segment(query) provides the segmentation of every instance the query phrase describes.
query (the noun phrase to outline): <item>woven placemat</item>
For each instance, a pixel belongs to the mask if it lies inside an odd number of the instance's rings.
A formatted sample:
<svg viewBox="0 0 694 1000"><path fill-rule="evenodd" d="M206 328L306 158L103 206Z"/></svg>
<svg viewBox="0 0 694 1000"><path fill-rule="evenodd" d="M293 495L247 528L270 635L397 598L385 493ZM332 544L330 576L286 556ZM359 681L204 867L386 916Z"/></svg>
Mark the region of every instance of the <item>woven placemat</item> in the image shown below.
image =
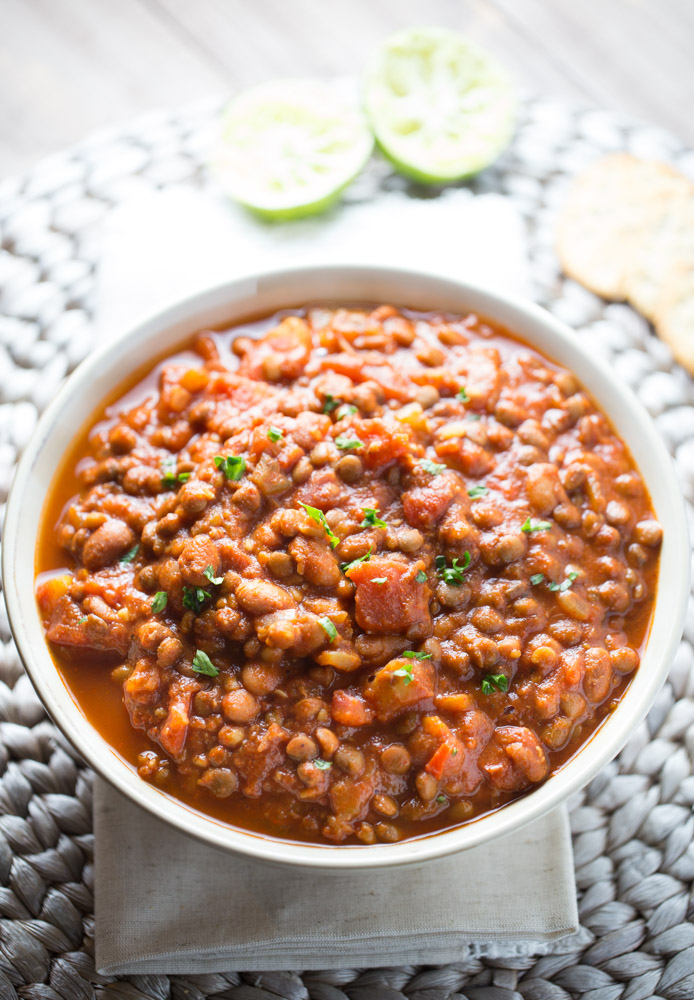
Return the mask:
<svg viewBox="0 0 694 1000"><path fill-rule="evenodd" d="M467 958L449 966L273 973L224 973L195 976L102 977L94 971L93 952L91 774L48 721L19 662L2 605L0 621L0 998L36 1000L205 1000L404 1000L633 1000L694 998L694 930L691 895L694 872L694 607L667 683L646 720L621 755L572 801L571 816L582 929L549 956L498 960ZM172 112L153 113L122 129L105 131L39 165L27 175L0 182L0 500L4 503L16 461L39 415L65 376L93 347L91 316L95 264L99 258L102 220L109 209L137 191L204 182L203 159L220 101L213 100ZM472 184L475 191L500 191L511 197L527 221L535 299L578 330L589 348L609 359L618 375L637 391L673 452L687 500L694 503L694 382L673 363L669 349L652 335L646 322L626 306L606 303L561 276L553 249L554 215L571 175L598 153L622 149L666 160L694 178L694 154L661 130L626 123L613 114L539 99L525 101L517 138L502 159ZM347 193L350 200L365 201L406 183L377 159ZM412 197L436 197L434 193L411 188Z"/></svg>

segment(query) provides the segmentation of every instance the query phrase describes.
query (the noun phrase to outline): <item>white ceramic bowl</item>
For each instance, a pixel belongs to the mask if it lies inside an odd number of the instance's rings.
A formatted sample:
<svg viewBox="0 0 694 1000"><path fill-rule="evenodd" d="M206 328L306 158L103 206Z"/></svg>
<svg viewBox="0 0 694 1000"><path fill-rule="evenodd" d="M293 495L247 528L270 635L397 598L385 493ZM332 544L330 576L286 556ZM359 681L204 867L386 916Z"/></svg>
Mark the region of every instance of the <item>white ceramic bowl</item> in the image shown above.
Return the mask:
<svg viewBox="0 0 694 1000"><path fill-rule="evenodd" d="M219 848L267 861L329 870L362 869L421 862L478 845L516 829L552 809L593 778L618 751L647 712L665 678L682 630L688 594L689 549L684 507L671 460L646 411L603 362L588 355L576 334L539 307L458 282L401 270L354 266L331 266L282 271L242 279L205 291L149 318L91 355L72 375L42 416L18 467L7 508L3 548L3 570L6 601L13 632L22 660L50 716L91 766L131 800L182 831ZM399 843L370 846L342 846L301 844L264 837L227 826L194 810L142 780L85 719L62 680L47 649L34 596L34 571L36 540L44 501L63 456L75 434L106 397L135 370L168 351L174 352L189 335L202 327L233 324L249 317L319 301L393 303L421 310L472 311L494 320L576 374L610 419L628 446L648 486L656 514L664 532L654 618L644 657L617 709L570 761L532 792L494 812L451 831Z"/></svg>

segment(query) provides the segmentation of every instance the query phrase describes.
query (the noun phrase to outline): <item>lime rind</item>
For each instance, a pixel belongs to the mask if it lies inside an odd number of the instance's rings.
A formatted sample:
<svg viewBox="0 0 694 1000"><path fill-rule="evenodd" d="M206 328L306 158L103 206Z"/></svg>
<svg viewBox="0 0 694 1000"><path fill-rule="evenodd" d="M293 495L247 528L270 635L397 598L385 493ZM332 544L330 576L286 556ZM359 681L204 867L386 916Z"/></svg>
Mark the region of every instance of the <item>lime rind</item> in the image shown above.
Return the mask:
<svg viewBox="0 0 694 1000"><path fill-rule="evenodd" d="M443 28L416 28L400 32L387 40L369 67L364 82L364 108L379 146L397 169L416 180L428 183L447 183L474 175L494 161L510 141L515 124L517 100L509 77L495 60L460 34Z"/></svg>
<svg viewBox="0 0 694 1000"><path fill-rule="evenodd" d="M273 220L291 219L320 212L338 199L345 188L362 169L372 153L374 140L358 103L350 100L334 87L317 81L299 80L276 80L244 92L231 102L223 115L221 140L213 166L219 184L228 195L261 216Z"/></svg>

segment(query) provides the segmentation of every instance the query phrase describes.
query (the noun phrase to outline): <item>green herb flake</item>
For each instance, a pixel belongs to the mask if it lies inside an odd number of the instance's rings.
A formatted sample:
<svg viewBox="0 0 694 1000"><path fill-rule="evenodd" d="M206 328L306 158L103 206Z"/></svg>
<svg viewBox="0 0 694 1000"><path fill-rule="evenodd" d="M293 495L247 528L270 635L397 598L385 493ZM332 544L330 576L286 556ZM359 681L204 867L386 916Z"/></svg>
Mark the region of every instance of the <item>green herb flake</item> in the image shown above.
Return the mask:
<svg viewBox="0 0 694 1000"><path fill-rule="evenodd" d="M480 497L486 495L489 491L487 487L482 485L476 485L467 490L469 498L475 499Z"/></svg>
<svg viewBox="0 0 694 1000"><path fill-rule="evenodd" d="M530 580L531 584L535 586L539 585L543 582L545 578L543 573L539 573L531 575Z"/></svg>
<svg viewBox="0 0 694 1000"><path fill-rule="evenodd" d="M427 575L423 570L419 570L415 578L415 582L422 583L427 582Z"/></svg>
<svg viewBox="0 0 694 1000"><path fill-rule="evenodd" d="M239 481L246 471L246 463L244 458L240 456L214 456L214 465L223 472L227 480L234 481Z"/></svg>
<svg viewBox="0 0 694 1000"><path fill-rule="evenodd" d="M362 508L365 517L361 523L361 527L377 527L386 528L387 524L386 521L378 516L378 509L374 508Z"/></svg>
<svg viewBox="0 0 694 1000"><path fill-rule="evenodd" d="M79 619L78 624L83 624L88 621L88 616L86 616Z"/></svg>
<svg viewBox="0 0 694 1000"><path fill-rule="evenodd" d="M438 475L445 471L448 467L444 464L436 463L428 459L421 459L418 464L425 471L432 475Z"/></svg>
<svg viewBox="0 0 694 1000"><path fill-rule="evenodd" d="M204 651L196 650L192 663L192 669L197 673L213 677L218 676L219 671L211 661L209 657Z"/></svg>
<svg viewBox="0 0 694 1000"><path fill-rule="evenodd" d="M355 414L359 412L358 407L352 404L343 404L337 414L337 418L341 420L351 415Z"/></svg>
<svg viewBox="0 0 694 1000"><path fill-rule="evenodd" d="M176 466L176 460L172 455L163 460L161 464L163 473L161 481L164 488L175 488L178 484L187 482L190 478L191 472L183 472L176 474L175 470Z"/></svg>
<svg viewBox="0 0 694 1000"><path fill-rule="evenodd" d="M132 563L136 557L139 550L139 544L137 544L123 555L120 560L121 563Z"/></svg>
<svg viewBox="0 0 694 1000"><path fill-rule="evenodd" d="M204 571L204 575L212 584L217 585L221 584L225 578L223 576L219 577L215 577L212 565L208 565Z"/></svg>
<svg viewBox="0 0 694 1000"><path fill-rule="evenodd" d="M345 575L348 575L351 570L360 564L369 561L373 550L373 546L370 546L368 550L364 555L349 562L342 562L340 568Z"/></svg>
<svg viewBox="0 0 694 1000"><path fill-rule="evenodd" d="M495 675L487 674L483 677L481 684L482 693L486 695L493 694L495 691L508 692L508 678L504 673Z"/></svg>
<svg viewBox="0 0 694 1000"><path fill-rule="evenodd" d="M549 530L552 528L552 523L545 521L531 520L531 518L527 517L523 525L521 526L521 530L526 533L530 533Z"/></svg>
<svg viewBox="0 0 694 1000"><path fill-rule="evenodd" d="M378 578L374 578L370 581L378 585L383 585L387 583L387 578L385 577L380 577Z"/></svg>
<svg viewBox="0 0 694 1000"><path fill-rule="evenodd" d="M311 519L316 523L322 525L330 542L332 548L334 548L339 544L340 540L334 533L328 524L324 513L319 509L299 501L300 506L303 507Z"/></svg>
<svg viewBox="0 0 694 1000"><path fill-rule="evenodd" d="M440 804L444 804L448 801L445 795L441 794L441 795L436 796L436 802Z"/></svg>
<svg viewBox="0 0 694 1000"><path fill-rule="evenodd" d="M336 446L341 450L354 450L363 447L363 442L356 437L352 438L343 435L339 435L335 440Z"/></svg>
<svg viewBox="0 0 694 1000"><path fill-rule="evenodd" d="M337 638L338 633L336 627L332 621L328 616L324 616L319 619L319 624L329 637L329 641L332 642Z"/></svg>
<svg viewBox="0 0 694 1000"><path fill-rule="evenodd" d="M267 432L267 436L269 440L275 443L279 441L283 438L283 431L275 426L271 426Z"/></svg>
<svg viewBox="0 0 694 1000"><path fill-rule="evenodd" d="M571 588L573 581L578 577L578 573L572 570L561 583L550 582L548 585L548 589L553 592L564 592Z"/></svg>
<svg viewBox="0 0 694 1000"><path fill-rule="evenodd" d="M161 612L166 608L168 600L168 595L166 591L157 591L151 605L151 609L152 613L157 614Z"/></svg>
<svg viewBox="0 0 694 1000"><path fill-rule="evenodd" d="M206 601L211 599L211 594L203 588L197 587L191 587L183 586L183 596L182 601L184 608L198 614L202 609Z"/></svg>
<svg viewBox="0 0 694 1000"><path fill-rule="evenodd" d="M392 672L392 676L398 678L402 678L406 687L414 680L412 673L413 669L413 664L405 664Z"/></svg>
<svg viewBox="0 0 694 1000"><path fill-rule="evenodd" d="M335 410L339 406L341 405L341 401L333 396L332 394L326 392L325 400L322 409L323 414L328 414Z"/></svg>
<svg viewBox="0 0 694 1000"><path fill-rule="evenodd" d="M456 394L456 398L461 401L465 403L469 402L470 398L467 392L465 387L463 385Z"/></svg>
<svg viewBox="0 0 694 1000"><path fill-rule="evenodd" d="M319 758L315 758L312 762L315 767L320 770L328 770L332 767L332 763L323 759Z"/></svg>
<svg viewBox="0 0 694 1000"><path fill-rule="evenodd" d="M460 586L463 581L465 571L469 567L471 560L470 552L466 552L461 563L457 557L454 557L450 567L447 566L445 556L441 555L435 557L435 564L438 575L445 583L456 586Z"/></svg>
<svg viewBox="0 0 694 1000"><path fill-rule="evenodd" d="M419 651L407 650L400 655L405 658L422 661L427 660L432 658L432 654Z"/></svg>

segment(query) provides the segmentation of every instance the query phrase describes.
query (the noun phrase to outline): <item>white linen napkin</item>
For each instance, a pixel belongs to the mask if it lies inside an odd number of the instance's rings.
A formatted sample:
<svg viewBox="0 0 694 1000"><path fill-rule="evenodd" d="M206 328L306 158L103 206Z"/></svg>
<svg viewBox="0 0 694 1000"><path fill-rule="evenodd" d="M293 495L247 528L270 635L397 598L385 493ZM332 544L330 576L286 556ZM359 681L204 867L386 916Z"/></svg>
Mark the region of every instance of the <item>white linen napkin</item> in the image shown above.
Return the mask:
<svg viewBox="0 0 694 1000"><path fill-rule="evenodd" d="M541 953L578 927L571 841L566 811L562 808L513 835L447 859L399 870L343 875L301 874L233 857L192 840L138 809L104 782L97 781L94 810L96 967L106 974L179 973L244 970L321 969L455 961L471 950L493 955ZM401 264L459 277L523 294L529 286L522 222L511 204L499 195L476 196L457 188L432 201L416 201L394 191L369 202L347 204L323 217L280 226L260 223L211 194L183 188L137 198L114 211L108 222L98 288L97 319L99 338L110 337L151 311L214 283L273 266L326 261Z"/></svg>

